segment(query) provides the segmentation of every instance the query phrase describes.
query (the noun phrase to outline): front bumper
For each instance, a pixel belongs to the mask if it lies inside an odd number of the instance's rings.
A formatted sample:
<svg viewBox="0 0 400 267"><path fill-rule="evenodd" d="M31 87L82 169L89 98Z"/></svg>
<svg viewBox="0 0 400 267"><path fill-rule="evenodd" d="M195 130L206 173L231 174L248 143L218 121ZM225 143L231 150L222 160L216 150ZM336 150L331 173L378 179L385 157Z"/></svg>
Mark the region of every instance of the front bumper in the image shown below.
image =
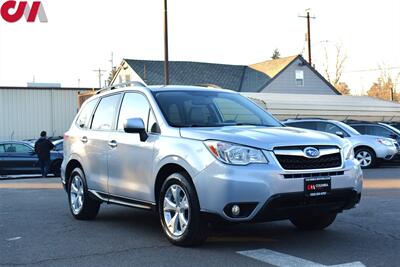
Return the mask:
<svg viewBox="0 0 400 267"><path fill-rule="evenodd" d="M303 192L295 193L280 194L272 196L264 205L253 219L253 221L260 222L264 221L285 220L305 213L310 214L337 213L346 209L350 209L360 202L361 197L361 193L351 189L338 189L331 191L330 195L313 198L309 198L305 197Z"/></svg>
<svg viewBox="0 0 400 267"><path fill-rule="evenodd" d="M392 146L382 146L384 145L380 146L382 147L376 148L376 156L379 158L386 160L392 160L397 154L398 156L399 151L394 145Z"/></svg>
<svg viewBox="0 0 400 267"><path fill-rule="evenodd" d="M270 164L254 164L246 166L231 166L215 161L203 171L193 178L199 199L202 212L217 215L225 220L234 222L258 220L273 220L289 218L292 214L290 210L300 208L304 210L311 207L316 204L304 202L301 198L304 194L304 178L295 178L303 175L307 175L311 174L331 177L331 183L332 195L336 195L341 189L347 192L340 202L339 207L333 202L335 211L339 212L347 207L352 206L354 195L358 198L362 190L362 172L356 160L346 160L341 168L318 170L287 171L278 166L275 159L268 157ZM242 204L253 206L246 216L234 217L228 215L225 208L233 203L244 203ZM271 204L274 208L278 200L285 203L292 201L298 203L303 203L303 205L290 205L282 209L275 216ZM320 197L321 201L335 202L333 198L330 198L332 201L327 197ZM324 205L319 205L319 209L330 210Z"/></svg>

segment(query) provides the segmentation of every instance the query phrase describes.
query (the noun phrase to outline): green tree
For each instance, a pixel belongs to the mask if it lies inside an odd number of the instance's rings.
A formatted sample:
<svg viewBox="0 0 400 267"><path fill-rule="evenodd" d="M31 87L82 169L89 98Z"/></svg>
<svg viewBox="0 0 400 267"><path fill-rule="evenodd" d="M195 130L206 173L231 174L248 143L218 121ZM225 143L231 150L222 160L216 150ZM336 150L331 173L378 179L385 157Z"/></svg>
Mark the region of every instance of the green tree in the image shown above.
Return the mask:
<svg viewBox="0 0 400 267"><path fill-rule="evenodd" d="M275 49L273 52L272 56L271 57L273 60L278 59L281 57L280 53L278 49Z"/></svg>

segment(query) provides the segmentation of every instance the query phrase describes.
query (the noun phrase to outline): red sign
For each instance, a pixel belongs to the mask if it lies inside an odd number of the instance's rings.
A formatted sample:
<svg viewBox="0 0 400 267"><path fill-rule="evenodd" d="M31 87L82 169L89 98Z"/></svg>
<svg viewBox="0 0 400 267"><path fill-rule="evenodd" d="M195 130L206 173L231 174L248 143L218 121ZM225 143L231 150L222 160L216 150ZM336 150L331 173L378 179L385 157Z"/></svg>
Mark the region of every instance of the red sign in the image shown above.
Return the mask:
<svg viewBox="0 0 400 267"><path fill-rule="evenodd" d="M47 16L42 3L39 1L34 1L30 7L29 3L26 1L10 1L3 2L0 9L1 16L6 22L13 23L18 21L24 16L27 22L35 22L36 18L38 18L40 22L48 22Z"/></svg>

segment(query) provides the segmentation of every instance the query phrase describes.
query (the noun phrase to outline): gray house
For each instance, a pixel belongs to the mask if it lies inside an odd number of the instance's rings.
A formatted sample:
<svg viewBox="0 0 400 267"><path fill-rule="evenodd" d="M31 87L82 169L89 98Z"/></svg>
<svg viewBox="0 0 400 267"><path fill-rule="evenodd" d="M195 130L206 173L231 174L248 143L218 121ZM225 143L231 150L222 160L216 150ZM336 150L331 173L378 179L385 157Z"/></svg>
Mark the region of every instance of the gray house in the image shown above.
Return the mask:
<svg viewBox="0 0 400 267"><path fill-rule="evenodd" d="M170 84L179 85L211 85L242 92L282 93L291 94L306 94L329 95L336 95L340 94L330 83L311 66L305 61L301 55L294 56L261 62L247 66L243 65L232 65L196 62L174 61L169 62L170 76ZM138 60L124 59L118 68L111 84L116 84L128 81L140 81L150 85L159 85L164 83L164 76L163 61Z"/></svg>

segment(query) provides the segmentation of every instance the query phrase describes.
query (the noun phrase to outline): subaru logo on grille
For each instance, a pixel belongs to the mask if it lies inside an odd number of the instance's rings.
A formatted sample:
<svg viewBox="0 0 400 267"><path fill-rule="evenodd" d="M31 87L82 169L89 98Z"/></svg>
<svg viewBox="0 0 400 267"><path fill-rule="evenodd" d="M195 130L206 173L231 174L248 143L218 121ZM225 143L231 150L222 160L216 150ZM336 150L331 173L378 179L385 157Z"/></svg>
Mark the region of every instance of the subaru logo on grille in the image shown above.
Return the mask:
<svg viewBox="0 0 400 267"><path fill-rule="evenodd" d="M308 147L303 150L305 157L310 158L317 158L321 155L320 154L319 150L313 147Z"/></svg>

